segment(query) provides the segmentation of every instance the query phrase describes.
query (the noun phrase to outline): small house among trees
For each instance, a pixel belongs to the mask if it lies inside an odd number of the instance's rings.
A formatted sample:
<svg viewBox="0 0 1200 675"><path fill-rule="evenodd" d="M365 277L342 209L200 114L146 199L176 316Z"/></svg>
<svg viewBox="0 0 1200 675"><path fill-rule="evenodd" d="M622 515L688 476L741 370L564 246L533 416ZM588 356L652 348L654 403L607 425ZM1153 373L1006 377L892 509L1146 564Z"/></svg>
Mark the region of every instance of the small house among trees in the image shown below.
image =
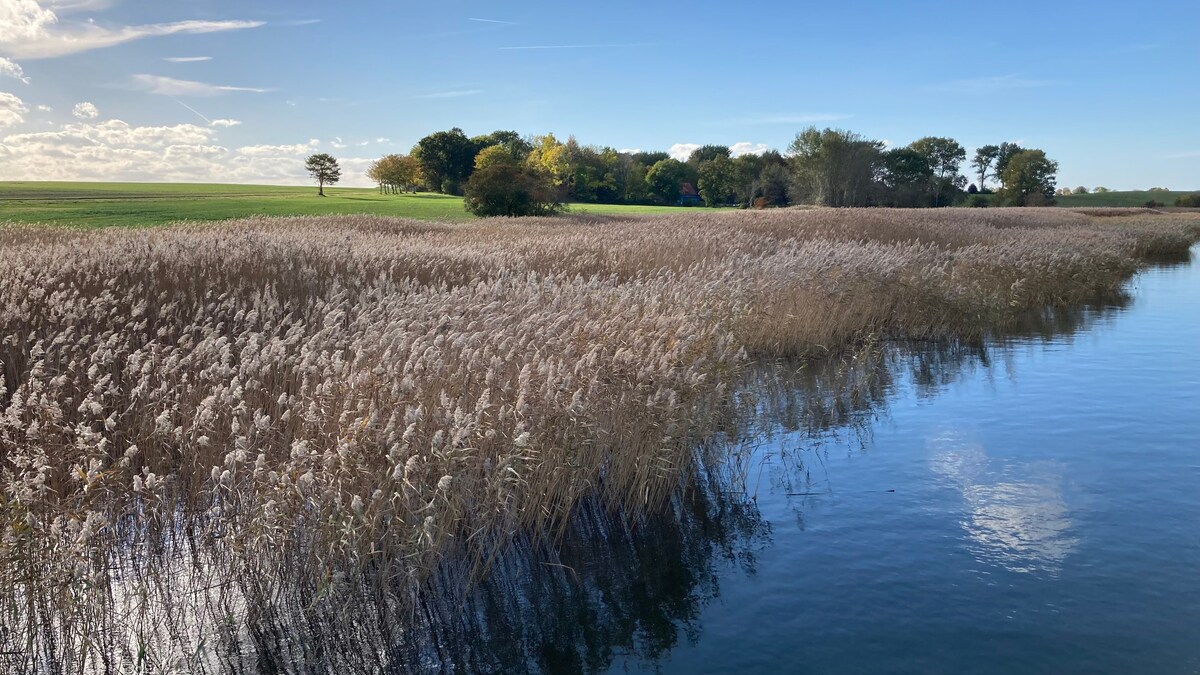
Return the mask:
<svg viewBox="0 0 1200 675"><path fill-rule="evenodd" d="M698 206L702 204L703 200L692 183L687 181L682 181L680 188L680 195L678 199L677 204L681 206Z"/></svg>

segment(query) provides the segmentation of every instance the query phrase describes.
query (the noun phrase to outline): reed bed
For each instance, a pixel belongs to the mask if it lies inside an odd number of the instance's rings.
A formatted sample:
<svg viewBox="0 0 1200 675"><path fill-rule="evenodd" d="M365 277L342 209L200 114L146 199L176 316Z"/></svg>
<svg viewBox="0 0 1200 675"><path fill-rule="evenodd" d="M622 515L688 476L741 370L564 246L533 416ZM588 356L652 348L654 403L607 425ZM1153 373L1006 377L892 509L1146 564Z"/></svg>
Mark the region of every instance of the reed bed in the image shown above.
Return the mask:
<svg viewBox="0 0 1200 675"><path fill-rule="evenodd" d="M1018 325L1030 312L1119 295L1124 282L1150 256L1185 253L1200 234L1200 219L1183 215L1092 216L1053 209L823 210L704 214L625 221L575 219L486 221L468 225L443 225L358 216L253 220L142 230L79 231L0 226L0 585L0 651L22 654L14 670L57 672L204 668L197 648L228 627L196 606L173 580L192 579L187 588L241 588L218 603L228 615L245 615L272 598L370 597L382 605L405 608L418 624L429 596L463 594L515 545L549 546L572 528L577 513L598 510L630 525L670 506L756 407L744 389L749 365L778 357L809 358L892 340L976 341Z"/></svg>

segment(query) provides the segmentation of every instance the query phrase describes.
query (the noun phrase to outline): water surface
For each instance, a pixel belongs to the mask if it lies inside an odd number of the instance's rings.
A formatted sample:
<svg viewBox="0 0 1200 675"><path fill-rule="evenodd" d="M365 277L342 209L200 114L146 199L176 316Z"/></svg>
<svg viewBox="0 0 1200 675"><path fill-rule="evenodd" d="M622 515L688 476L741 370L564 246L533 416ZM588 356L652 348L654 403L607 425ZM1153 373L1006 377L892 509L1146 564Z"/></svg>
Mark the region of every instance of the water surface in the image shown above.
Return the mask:
<svg viewBox="0 0 1200 675"><path fill-rule="evenodd" d="M702 598L667 650L619 650L610 665L613 672L1081 673L1200 672L1200 263L1150 269L1133 280L1129 305L1087 310L1076 316L1073 330L991 346L984 354L947 360L935 354L898 360L882 394L888 403L861 414L857 426L819 433L781 433L753 451L746 480L765 534L744 542L742 554L718 556Z"/></svg>

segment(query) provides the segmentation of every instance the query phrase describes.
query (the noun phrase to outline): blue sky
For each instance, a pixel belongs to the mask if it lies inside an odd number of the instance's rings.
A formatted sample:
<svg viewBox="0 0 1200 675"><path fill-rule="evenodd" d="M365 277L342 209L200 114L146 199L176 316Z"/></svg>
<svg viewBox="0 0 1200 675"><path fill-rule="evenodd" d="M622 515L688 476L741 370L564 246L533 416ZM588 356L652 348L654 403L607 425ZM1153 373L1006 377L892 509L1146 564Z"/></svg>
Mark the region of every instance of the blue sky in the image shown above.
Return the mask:
<svg viewBox="0 0 1200 675"><path fill-rule="evenodd" d="M576 136L580 143L685 152L690 144L721 143L746 151L784 147L808 124L843 127L899 145L928 134L952 136L969 148L1007 140L1045 149L1060 165L1060 185L1200 189L1200 87L1195 86L1200 2L1167 0L1142 9L1105 2L1012 2L986 9L964 2L605 2L347 2L186 0L0 0L0 179L184 180L303 183L302 156L316 149L342 157L350 184L364 184L361 171L373 157L408 150L423 134L458 125L472 135L499 129Z"/></svg>

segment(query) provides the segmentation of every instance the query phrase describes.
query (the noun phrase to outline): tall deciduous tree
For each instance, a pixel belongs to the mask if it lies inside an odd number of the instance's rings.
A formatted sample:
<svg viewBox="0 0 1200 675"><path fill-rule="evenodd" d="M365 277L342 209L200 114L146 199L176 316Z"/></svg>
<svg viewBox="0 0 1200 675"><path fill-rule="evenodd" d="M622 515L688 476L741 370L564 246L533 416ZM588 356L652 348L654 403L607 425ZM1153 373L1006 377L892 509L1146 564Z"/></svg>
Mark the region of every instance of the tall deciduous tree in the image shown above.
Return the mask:
<svg viewBox="0 0 1200 675"><path fill-rule="evenodd" d="M307 157L306 162L306 171L318 182L319 190L319 196L324 197L323 189L325 185L333 185L340 181L341 170L335 157L326 153L318 153Z"/></svg>
<svg viewBox="0 0 1200 675"><path fill-rule="evenodd" d="M1025 150L1016 143L1004 142L997 147L997 152L995 162L995 169L994 176L998 179L1002 180L1003 174L1010 160L1018 153Z"/></svg>
<svg viewBox="0 0 1200 675"><path fill-rule="evenodd" d="M929 183L929 193L933 206L945 206L944 197L949 193L965 186L965 180L960 174L960 168L967 155L965 149L954 139L942 137L924 137L912 143L909 147L926 158L933 175Z"/></svg>
<svg viewBox="0 0 1200 675"><path fill-rule="evenodd" d="M706 205L711 207L726 204L734 199L737 188L737 168L732 160L725 156L718 154L712 159L702 162L699 167L698 190Z"/></svg>
<svg viewBox="0 0 1200 675"><path fill-rule="evenodd" d="M927 156L909 146L892 149L882 153L881 160L882 168L881 177L888 194L885 203L901 207L916 207L928 205L927 186L936 178Z"/></svg>
<svg viewBox="0 0 1200 675"><path fill-rule="evenodd" d="M1043 150L1021 150L1009 157L1001 177L1003 184L1001 196L1010 204L1017 206L1052 204L1054 200L1058 164L1047 157Z"/></svg>
<svg viewBox="0 0 1200 675"><path fill-rule="evenodd" d="M848 131L835 129L819 130L815 127L810 127L796 136L789 148L792 154L793 182L797 196L813 203L837 207L870 205L883 144Z"/></svg>
<svg viewBox="0 0 1200 675"><path fill-rule="evenodd" d="M999 155L1000 149L998 145L985 145L977 149L971 164L978 177L978 190L983 191L985 186L986 180L991 174L992 166Z"/></svg>
<svg viewBox="0 0 1200 675"><path fill-rule="evenodd" d="M456 127L448 131L437 132L421 139L414 152L419 158L423 173L430 188L445 193L457 194L474 169L474 163L478 148L475 142L468 138L462 130Z"/></svg>
<svg viewBox="0 0 1200 675"><path fill-rule="evenodd" d="M685 165L677 160L668 158L657 162L646 172L645 179L648 193L655 201L665 204L675 204L680 197L681 185L687 175L687 170Z"/></svg>
<svg viewBox="0 0 1200 675"><path fill-rule="evenodd" d="M561 186L566 183L570 174L570 167L567 147L555 137L553 132L542 136L535 137L532 144L532 148L526 160L529 165L549 176L554 185Z"/></svg>
<svg viewBox="0 0 1200 675"><path fill-rule="evenodd" d="M703 162L711 161L720 157L727 159L731 158L731 150L726 146L710 144L699 147L691 153L688 159L688 163L698 168Z"/></svg>
<svg viewBox="0 0 1200 675"><path fill-rule="evenodd" d="M500 164L518 164L522 163L523 158L518 157L514 151L508 146L500 144L486 146L476 155L474 165L476 171L492 166Z"/></svg>

